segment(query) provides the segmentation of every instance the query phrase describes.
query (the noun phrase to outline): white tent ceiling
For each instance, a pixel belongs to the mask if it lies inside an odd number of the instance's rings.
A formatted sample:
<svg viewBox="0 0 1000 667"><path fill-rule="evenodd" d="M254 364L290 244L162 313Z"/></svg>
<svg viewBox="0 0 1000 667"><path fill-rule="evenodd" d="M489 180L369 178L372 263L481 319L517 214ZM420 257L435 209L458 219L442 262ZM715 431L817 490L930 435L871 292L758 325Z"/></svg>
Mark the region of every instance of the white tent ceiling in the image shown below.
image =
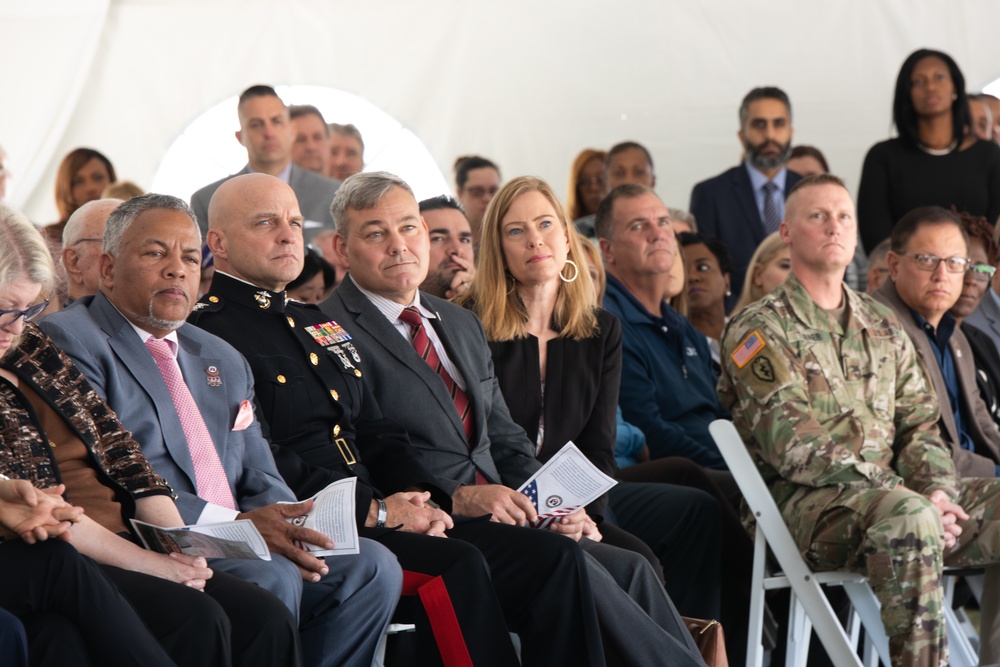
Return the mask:
<svg viewBox="0 0 1000 667"><path fill-rule="evenodd" d="M0 68L5 94L0 110L0 142L10 155L17 178L12 200L39 223L55 220L52 190L57 162L72 148L86 144L110 156L120 176L149 185L170 142L200 113L253 83L324 85L356 94L391 114L423 141L447 175L455 155L476 152L497 160L506 178L530 172L545 177L562 193L572 158L583 146L605 147L624 139L636 139L651 148L657 168L659 192L670 205L686 207L692 184L734 164L738 158L736 109L743 94L755 85L776 84L792 96L796 142L817 145L826 153L833 169L855 186L866 149L889 135L892 88L899 66L909 52L923 46L944 50L956 58L972 91L1000 77L1000 4L994 0L824 0L647 0L508 0L499 3L470 0L385 0L379 3L319 0L0 0Z"/></svg>

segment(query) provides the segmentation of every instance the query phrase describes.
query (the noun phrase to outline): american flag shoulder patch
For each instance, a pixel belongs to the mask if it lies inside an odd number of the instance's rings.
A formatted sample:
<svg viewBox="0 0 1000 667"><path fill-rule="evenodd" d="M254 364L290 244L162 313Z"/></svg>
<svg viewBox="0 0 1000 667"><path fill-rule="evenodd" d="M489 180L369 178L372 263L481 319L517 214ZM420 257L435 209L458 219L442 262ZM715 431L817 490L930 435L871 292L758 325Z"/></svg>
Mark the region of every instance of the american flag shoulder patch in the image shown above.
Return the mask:
<svg viewBox="0 0 1000 667"><path fill-rule="evenodd" d="M731 354L731 359L736 365L738 369L742 369L756 354L766 346L759 332L755 330L748 335L737 347Z"/></svg>

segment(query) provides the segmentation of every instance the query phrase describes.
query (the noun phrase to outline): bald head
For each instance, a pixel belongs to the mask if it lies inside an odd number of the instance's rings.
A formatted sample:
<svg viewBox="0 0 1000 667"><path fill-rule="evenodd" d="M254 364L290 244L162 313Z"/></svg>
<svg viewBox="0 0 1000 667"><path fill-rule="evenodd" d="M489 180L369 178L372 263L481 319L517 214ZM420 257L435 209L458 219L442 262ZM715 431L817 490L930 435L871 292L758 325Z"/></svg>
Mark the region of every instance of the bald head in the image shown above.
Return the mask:
<svg viewBox="0 0 1000 667"><path fill-rule="evenodd" d="M215 257L216 269L263 288L279 292L301 272L303 264L302 217L294 191L279 178L259 173L239 175L225 182L216 190L209 204L208 216L209 230L205 240Z"/></svg>
<svg viewBox="0 0 1000 667"><path fill-rule="evenodd" d="M69 298L76 299L97 293L99 287L100 275L99 259L102 251L102 240L109 215L124 201L120 199L99 199L84 204L71 215L64 228L62 237L63 243L62 262L67 274Z"/></svg>

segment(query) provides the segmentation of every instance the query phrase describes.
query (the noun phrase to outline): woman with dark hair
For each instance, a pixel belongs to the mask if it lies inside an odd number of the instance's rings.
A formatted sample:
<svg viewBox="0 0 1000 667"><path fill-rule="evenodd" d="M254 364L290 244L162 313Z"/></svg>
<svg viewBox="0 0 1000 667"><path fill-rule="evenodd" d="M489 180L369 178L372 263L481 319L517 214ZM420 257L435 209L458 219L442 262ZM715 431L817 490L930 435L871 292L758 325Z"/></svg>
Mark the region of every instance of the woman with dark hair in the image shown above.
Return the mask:
<svg viewBox="0 0 1000 667"><path fill-rule="evenodd" d="M960 213L959 217L969 237L969 248L968 255L972 262L967 270L961 295L949 312L955 317L957 325L965 336L972 350L976 369L976 382L981 396L994 422L1000 425L1000 354L989 335L964 320L977 309L989 289L1000 255L1000 248L994 238L994 230L984 217Z"/></svg>
<svg viewBox="0 0 1000 667"><path fill-rule="evenodd" d="M59 216L59 221L46 227L45 231L48 238L61 241L62 230L72 213L85 203L101 198L104 189L117 180L114 168L109 159L97 150L89 148L82 147L73 150L64 157L58 169L55 185L55 201Z"/></svg>
<svg viewBox="0 0 1000 667"><path fill-rule="evenodd" d="M319 304L327 298L337 284L336 272L333 266L323 258L321 252L311 245L306 248L302 272L295 279L286 286L286 292L288 297L307 304Z"/></svg>
<svg viewBox="0 0 1000 667"><path fill-rule="evenodd" d="M793 147L785 166L791 171L795 172L804 177L817 174L826 173L830 172L828 164L822 152L817 147L806 145L799 145Z"/></svg>
<svg viewBox="0 0 1000 667"><path fill-rule="evenodd" d="M720 365L720 341L726 323L725 300L730 295L731 263L729 252L719 240L694 233L684 232L678 236L679 246L683 248L684 266L686 270L687 318L696 329L705 336L715 365Z"/></svg>
<svg viewBox="0 0 1000 667"><path fill-rule="evenodd" d="M954 60L944 52L922 49L911 54L903 64L897 79L893 107L893 120L899 136L876 144L869 151L864 162L858 196L858 224L865 250L870 251L881 241L889 236L895 223L908 211L923 205L954 206L975 215L985 215L988 221L995 221L1000 213L1000 146L980 140L969 131L970 116L963 75Z"/></svg>

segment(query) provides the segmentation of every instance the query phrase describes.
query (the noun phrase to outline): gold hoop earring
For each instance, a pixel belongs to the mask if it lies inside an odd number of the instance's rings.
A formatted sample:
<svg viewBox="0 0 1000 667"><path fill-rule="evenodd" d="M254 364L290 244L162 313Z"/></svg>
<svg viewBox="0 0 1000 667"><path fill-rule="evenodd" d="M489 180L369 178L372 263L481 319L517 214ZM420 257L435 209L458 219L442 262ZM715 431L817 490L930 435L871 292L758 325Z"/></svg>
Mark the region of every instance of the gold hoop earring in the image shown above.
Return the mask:
<svg viewBox="0 0 1000 667"><path fill-rule="evenodd" d="M567 265L571 265L574 269L574 273L572 278L566 278L563 274L560 270L559 276L562 281L566 283L570 283L575 281L579 275L579 268L577 264L572 260L567 259L565 263Z"/></svg>

